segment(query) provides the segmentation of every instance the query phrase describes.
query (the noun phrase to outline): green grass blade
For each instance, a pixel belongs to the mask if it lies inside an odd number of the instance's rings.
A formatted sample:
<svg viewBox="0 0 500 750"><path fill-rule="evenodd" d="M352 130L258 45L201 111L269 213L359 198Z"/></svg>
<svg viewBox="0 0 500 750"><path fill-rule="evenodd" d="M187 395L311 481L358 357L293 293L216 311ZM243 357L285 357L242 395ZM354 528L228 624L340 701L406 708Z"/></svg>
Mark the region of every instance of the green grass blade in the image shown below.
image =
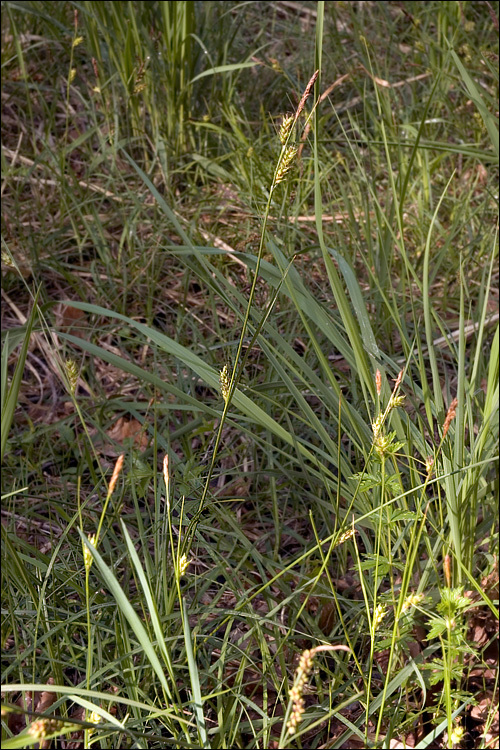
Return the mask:
<svg viewBox="0 0 500 750"><path fill-rule="evenodd" d="M198 669L194 655L190 628L188 618L188 612L186 603L183 599L182 603L184 640L185 642L191 688L193 693L193 704L201 745L204 749L210 747L207 733L199 678Z"/></svg>
<svg viewBox="0 0 500 750"><path fill-rule="evenodd" d="M33 301L32 309L26 324L24 338L10 385L3 395L2 402L0 457L3 462L6 445L18 400L19 392L21 385L31 334L35 320L37 316L37 304L39 293L38 291ZM7 336L2 349L2 375L5 376L7 371L7 359L9 351L8 346L10 345Z"/></svg>
<svg viewBox="0 0 500 750"><path fill-rule="evenodd" d="M128 551L141 585L141 590L144 595L154 632L158 643L158 647L163 657L172 680L173 674L172 663L165 642L164 633L159 616L158 607L154 599L148 579L127 529L122 519L121 525ZM169 689L169 700L173 700Z"/></svg>
<svg viewBox="0 0 500 750"><path fill-rule="evenodd" d="M219 373L207 363L203 359L169 337L141 323L120 314L109 311L99 306L68 300L65 304L93 313L122 320L142 333L144 337L154 342L164 351L178 359L191 369L208 385L215 390L219 390ZM236 389L232 402L247 418L265 428L290 445L297 445L302 455L316 464L317 460L311 450L300 442L296 443L292 435L279 424L260 407L238 389ZM130 372L146 377L164 390L166 385L157 377L147 373L131 363L128 363L115 355L111 358L109 352L69 334L58 334L83 349L108 361L112 361L117 366L125 367Z"/></svg>
<svg viewBox="0 0 500 750"><path fill-rule="evenodd" d="M247 68L251 68L255 66L261 64L257 61L253 62L246 62L231 64L220 65L205 71L195 76L190 82L190 85L197 81L208 76L223 73L241 70Z"/></svg>
<svg viewBox="0 0 500 750"><path fill-rule="evenodd" d="M104 561L100 554L83 533L79 530L82 540L91 553L95 563L101 574L105 583L111 592L118 606L121 610L126 618L135 636L143 648L144 652L165 692L166 696L170 695L169 686L153 645L144 626L130 603L128 598L118 582L112 571Z"/></svg>
<svg viewBox="0 0 500 750"><path fill-rule="evenodd" d="M462 77L470 97L476 106L482 118L491 140L497 159L500 155L499 132L497 123L498 119L490 112L478 87L471 77L456 53L452 49L451 55Z"/></svg>

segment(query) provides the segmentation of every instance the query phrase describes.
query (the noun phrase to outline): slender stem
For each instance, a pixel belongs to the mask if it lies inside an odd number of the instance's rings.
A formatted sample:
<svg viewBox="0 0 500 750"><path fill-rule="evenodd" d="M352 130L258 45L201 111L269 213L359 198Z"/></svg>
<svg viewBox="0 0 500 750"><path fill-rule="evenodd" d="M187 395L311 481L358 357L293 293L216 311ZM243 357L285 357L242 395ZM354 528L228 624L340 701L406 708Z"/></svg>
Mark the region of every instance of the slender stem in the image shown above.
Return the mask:
<svg viewBox="0 0 500 750"><path fill-rule="evenodd" d="M262 258L264 253L266 229L269 217L273 193L278 183L277 177L285 155L287 151L288 138L281 150L275 169L273 179L264 214L255 270L247 304L246 310L233 367L228 393L226 397L215 441L210 464L198 508L187 530L184 546L185 551L189 547L194 536L199 519L204 507L215 465L223 429L235 390L241 377L245 363L246 357L240 360L249 321L251 309L254 299Z"/></svg>

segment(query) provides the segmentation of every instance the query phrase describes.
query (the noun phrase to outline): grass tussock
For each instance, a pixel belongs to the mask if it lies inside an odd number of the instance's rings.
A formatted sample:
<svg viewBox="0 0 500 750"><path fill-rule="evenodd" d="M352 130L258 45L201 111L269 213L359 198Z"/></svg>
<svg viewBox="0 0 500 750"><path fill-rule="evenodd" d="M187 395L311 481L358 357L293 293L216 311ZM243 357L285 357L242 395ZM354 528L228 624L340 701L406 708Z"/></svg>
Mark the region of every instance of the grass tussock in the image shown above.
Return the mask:
<svg viewBox="0 0 500 750"><path fill-rule="evenodd" d="M369 3L9 2L3 4L2 35L2 747L219 748L495 747L498 742L498 104L498 3L440 2Z"/></svg>

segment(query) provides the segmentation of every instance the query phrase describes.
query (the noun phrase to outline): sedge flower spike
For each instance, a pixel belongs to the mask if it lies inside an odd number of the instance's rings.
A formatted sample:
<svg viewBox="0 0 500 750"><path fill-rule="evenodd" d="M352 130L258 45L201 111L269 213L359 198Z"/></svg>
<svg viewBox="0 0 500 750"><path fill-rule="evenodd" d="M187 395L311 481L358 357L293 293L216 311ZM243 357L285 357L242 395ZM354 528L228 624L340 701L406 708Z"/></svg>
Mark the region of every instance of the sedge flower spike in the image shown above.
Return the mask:
<svg viewBox="0 0 500 750"><path fill-rule="evenodd" d="M316 70L313 74L306 87L303 94L296 111L295 116L295 122L297 121L300 115L303 110L307 100L317 79L319 75L319 70Z"/></svg>
<svg viewBox="0 0 500 750"><path fill-rule="evenodd" d="M291 714L287 724L288 735L295 734L300 723L305 709L305 702L302 696L314 664L314 657L318 652L329 651L345 651L350 653L352 651L347 646L341 645L332 646L325 644L306 650L301 654L298 666L295 675L294 683L290 691L290 698L292 706Z"/></svg>
<svg viewBox="0 0 500 750"><path fill-rule="evenodd" d="M118 478L123 466L124 458L124 454L121 454L118 458L116 462L110 482L108 490L108 498L113 494Z"/></svg>
<svg viewBox="0 0 500 750"><path fill-rule="evenodd" d="M188 559L186 554L184 554L180 557L179 562L179 576L183 576L185 573L191 561Z"/></svg>
<svg viewBox="0 0 500 750"><path fill-rule="evenodd" d="M454 398L451 403L447 413L443 427L443 441L446 436L448 432L450 426L452 422L456 415L456 409L458 405L458 399Z"/></svg>
<svg viewBox="0 0 500 750"><path fill-rule="evenodd" d="M219 379L221 391L224 400L226 403L229 397L230 389L230 380L229 371L227 363L220 372Z"/></svg>
<svg viewBox="0 0 500 750"><path fill-rule="evenodd" d="M89 572L91 566L93 561L92 555L88 547L84 545L84 550L83 554L84 558L84 562L85 572ZM95 548L96 544L96 535L91 533L88 537L88 540Z"/></svg>
<svg viewBox="0 0 500 750"><path fill-rule="evenodd" d="M63 728L64 724L61 720L53 719L47 717L43 717L34 721L27 730L27 734L37 740L44 740L49 735L59 731Z"/></svg>
<svg viewBox="0 0 500 750"><path fill-rule="evenodd" d="M385 616L387 612L383 605L379 604L375 609L373 615L373 632L375 632L379 626Z"/></svg>
<svg viewBox="0 0 500 750"><path fill-rule="evenodd" d="M296 146L288 146L285 150L274 181L274 186L275 186L284 181L286 177L289 173L298 150Z"/></svg>
<svg viewBox="0 0 500 750"><path fill-rule="evenodd" d="M70 389L71 393L75 394L78 382L78 371L76 363L71 359L67 359L65 362L65 367L67 376L69 381Z"/></svg>
<svg viewBox="0 0 500 750"><path fill-rule="evenodd" d="M279 133L279 138L281 145L285 145L286 142L294 122L294 117L292 114L288 114L283 117Z"/></svg>

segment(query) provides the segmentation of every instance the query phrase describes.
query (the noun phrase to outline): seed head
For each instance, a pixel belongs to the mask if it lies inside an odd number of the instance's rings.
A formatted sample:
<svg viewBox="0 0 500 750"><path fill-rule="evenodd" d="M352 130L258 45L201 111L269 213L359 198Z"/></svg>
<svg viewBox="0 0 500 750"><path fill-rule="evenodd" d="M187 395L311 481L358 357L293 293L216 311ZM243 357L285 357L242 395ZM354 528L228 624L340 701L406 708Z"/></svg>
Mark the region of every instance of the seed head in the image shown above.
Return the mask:
<svg viewBox="0 0 500 750"><path fill-rule="evenodd" d="M458 405L458 399L454 398L451 403L448 410L443 427L443 441L446 436L452 421L456 415L456 409Z"/></svg>
<svg viewBox="0 0 500 750"><path fill-rule="evenodd" d="M280 128L279 135L280 144L284 145L286 142L294 122L294 116L291 114L286 114L283 118Z"/></svg>
<svg viewBox="0 0 500 750"><path fill-rule="evenodd" d="M404 371L402 370L401 370L398 375L395 381L394 392L398 389L402 381Z"/></svg>
<svg viewBox="0 0 500 750"><path fill-rule="evenodd" d="M96 711L92 711L89 716L88 719L89 722L95 725L99 724L103 719L102 718ZM91 728L87 730L89 735L90 736L96 732L95 728Z"/></svg>
<svg viewBox="0 0 500 750"><path fill-rule="evenodd" d="M373 615L373 632L375 632L383 619L387 613L385 607L380 603L375 609Z"/></svg>
<svg viewBox="0 0 500 750"><path fill-rule="evenodd" d="M305 704L302 695L303 690L307 682L308 678L313 666L314 649L312 650L305 650L300 657L299 664L297 668L294 684L290 692L290 698L292 702L292 711L287 724L288 733L291 735L295 733L298 725L300 722L305 709Z"/></svg>
<svg viewBox="0 0 500 750"><path fill-rule="evenodd" d="M446 554L443 560L443 568L446 584L451 589L451 559L449 554Z"/></svg>
<svg viewBox="0 0 500 750"><path fill-rule="evenodd" d="M424 598L424 594L409 594L406 598L403 604L402 609L403 613L416 606L422 602Z"/></svg>
<svg viewBox="0 0 500 750"><path fill-rule="evenodd" d="M274 184L275 186L284 180L288 174L292 166L293 161L297 153L297 147L293 146L288 146L286 149L281 161L278 171L275 178Z"/></svg>
<svg viewBox="0 0 500 750"><path fill-rule="evenodd" d="M44 739L47 735L52 734L60 730L64 725L63 721L47 718L40 718L32 723L28 730L28 734L37 739L38 740Z"/></svg>
<svg viewBox="0 0 500 750"><path fill-rule="evenodd" d="M432 476L434 464L434 456L428 456L425 461L425 464L427 476L429 478Z"/></svg>
<svg viewBox="0 0 500 750"><path fill-rule="evenodd" d="M378 433L374 440L374 444L375 450L380 457L383 457L387 452L392 443L392 435L383 435Z"/></svg>
<svg viewBox="0 0 500 750"><path fill-rule="evenodd" d="M108 490L108 497L111 496L115 488L118 477L122 469L123 465L124 458L124 454L121 454L118 458L116 462L112 476L110 482Z"/></svg>
<svg viewBox="0 0 500 750"><path fill-rule="evenodd" d="M68 378L71 392L73 394L75 393L78 381L78 372L76 364L73 359L67 359L65 362L66 373Z"/></svg>
<svg viewBox="0 0 500 750"><path fill-rule="evenodd" d="M302 111L314 85L319 75L319 70L316 70L309 81L303 94L296 111L295 116L295 122L297 121Z"/></svg>
<svg viewBox="0 0 500 750"><path fill-rule="evenodd" d="M92 554L87 546L85 546L83 551L85 571L88 572L92 564L93 560ZM88 540L94 547L96 544L96 534L92 534L88 536Z"/></svg>
<svg viewBox="0 0 500 750"><path fill-rule="evenodd" d="M452 731L450 738L453 745L459 745L463 739L465 731L463 726L461 724L457 724Z"/></svg>
<svg viewBox="0 0 500 750"><path fill-rule="evenodd" d="M183 554L180 559L179 562L179 576L183 576L187 569L191 561L187 558L186 554Z"/></svg>
<svg viewBox="0 0 500 750"><path fill-rule="evenodd" d="M354 529L351 528L342 534L341 535L337 541L336 546L338 546L346 541L354 535Z"/></svg>
<svg viewBox="0 0 500 750"><path fill-rule="evenodd" d="M375 442L378 439L384 416L381 412L379 414L376 420L372 424L372 429Z"/></svg>
<svg viewBox="0 0 500 750"><path fill-rule="evenodd" d="M1 251L1 263L8 267L13 268L15 268L15 265L10 255L3 249Z"/></svg>
<svg viewBox="0 0 500 750"><path fill-rule="evenodd" d="M163 461L163 471L164 479L166 487L168 487L170 477L169 474L169 459L168 454L165 454Z"/></svg>
<svg viewBox="0 0 500 750"><path fill-rule="evenodd" d="M338 645L334 646L324 644L303 652L300 658L296 672L294 684L290 692L290 696L292 703L292 710L289 721L287 723L287 728L290 735L294 734L305 710L305 705L302 694L313 666L313 660L316 653L326 651L342 651L351 652L350 648L344 645Z"/></svg>
<svg viewBox="0 0 500 750"><path fill-rule="evenodd" d="M391 410L397 408L399 408L403 406L405 401L405 396L403 395L400 395L396 396L391 396L390 402L389 403L389 407Z"/></svg>
<svg viewBox="0 0 500 750"><path fill-rule="evenodd" d="M221 391L224 401L227 402L229 396L230 390L230 378L229 374L228 365L226 364L220 372L219 378Z"/></svg>

